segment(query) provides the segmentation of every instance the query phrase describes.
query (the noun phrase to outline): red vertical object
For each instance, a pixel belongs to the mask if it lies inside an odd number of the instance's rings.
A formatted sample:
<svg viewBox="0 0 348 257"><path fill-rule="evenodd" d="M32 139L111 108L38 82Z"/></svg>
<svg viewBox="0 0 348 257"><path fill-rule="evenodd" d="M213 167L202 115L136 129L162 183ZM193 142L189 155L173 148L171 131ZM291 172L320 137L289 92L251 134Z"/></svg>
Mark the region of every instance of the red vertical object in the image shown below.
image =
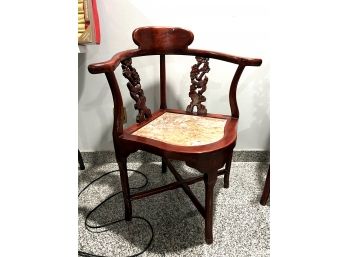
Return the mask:
<svg viewBox="0 0 348 257"><path fill-rule="evenodd" d="M92 6L93 16L95 31L95 42L96 44L100 44L100 30L99 19L97 5L96 0L92 0Z"/></svg>

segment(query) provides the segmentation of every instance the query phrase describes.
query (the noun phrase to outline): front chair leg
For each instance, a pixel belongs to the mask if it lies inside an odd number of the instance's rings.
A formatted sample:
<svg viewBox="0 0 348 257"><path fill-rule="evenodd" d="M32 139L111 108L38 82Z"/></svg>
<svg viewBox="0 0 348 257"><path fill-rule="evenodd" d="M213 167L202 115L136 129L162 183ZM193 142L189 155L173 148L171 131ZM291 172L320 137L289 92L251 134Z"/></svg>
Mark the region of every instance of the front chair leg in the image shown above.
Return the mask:
<svg viewBox="0 0 348 257"><path fill-rule="evenodd" d="M231 165L233 153L233 149L227 158L225 169L224 180L224 188L228 188L229 186L229 181Z"/></svg>
<svg viewBox="0 0 348 257"><path fill-rule="evenodd" d="M212 244L213 242L213 199L214 187L217 179L217 175L216 171L211 173L205 173L204 175L205 191L205 240L207 244Z"/></svg>
<svg viewBox="0 0 348 257"><path fill-rule="evenodd" d="M167 166L164 160L164 157L162 157L162 173L165 173L167 170Z"/></svg>
<svg viewBox="0 0 348 257"><path fill-rule="evenodd" d="M117 158L117 160L120 172L121 183L124 201L125 211L125 220L130 221L132 218L132 207L130 197L130 191L128 179L127 166L127 158L125 157L120 157L122 158Z"/></svg>

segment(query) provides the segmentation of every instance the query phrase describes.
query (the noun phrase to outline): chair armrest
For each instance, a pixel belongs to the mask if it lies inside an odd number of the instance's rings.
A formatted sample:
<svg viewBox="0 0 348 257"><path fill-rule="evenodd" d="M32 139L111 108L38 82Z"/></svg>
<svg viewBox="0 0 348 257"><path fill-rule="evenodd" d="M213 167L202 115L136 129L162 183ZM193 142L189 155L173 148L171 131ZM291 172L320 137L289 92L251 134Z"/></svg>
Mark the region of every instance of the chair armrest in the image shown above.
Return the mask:
<svg viewBox="0 0 348 257"><path fill-rule="evenodd" d="M107 72L111 72L115 70L122 60L135 56L140 51L137 49L130 49L132 50L128 50L120 52L116 54L110 59L106 61L98 63L95 63L88 65L88 69L90 73L95 74L103 73Z"/></svg>
<svg viewBox="0 0 348 257"><path fill-rule="evenodd" d="M89 72L93 74L105 73L106 72L112 72L115 70L122 60L129 58L150 55L157 55L161 54L170 55L189 55L205 57L217 59L229 62L240 65L247 66L259 66L262 64L262 60L257 58L249 58L231 55L219 52L196 49L164 50L152 50L132 49L116 53L112 58L107 61L91 64L88 67Z"/></svg>
<svg viewBox="0 0 348 257"><path fill-rule="evenodd" d="M219 52L211 51L196 49L188 49L186 50L187 54L192 55L205 57L217 59L229 62L240 65L247 66L260 66L262 63L262 59L254 58L250 58L232 55L227 54Z"/></svg>

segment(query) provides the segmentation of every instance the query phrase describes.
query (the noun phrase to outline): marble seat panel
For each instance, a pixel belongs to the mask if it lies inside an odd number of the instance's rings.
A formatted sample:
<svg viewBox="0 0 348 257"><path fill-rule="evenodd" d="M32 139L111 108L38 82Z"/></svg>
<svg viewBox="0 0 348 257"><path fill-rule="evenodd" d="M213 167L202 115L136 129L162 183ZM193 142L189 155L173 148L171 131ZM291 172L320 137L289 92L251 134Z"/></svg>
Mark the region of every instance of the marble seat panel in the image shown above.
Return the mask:
<svg viewBox="0 0 348 257"><path fill-rule="evenodd" d="M191 115L166 112L165 113L139 129L132 133L132 135L148 138L174 145L183 146L195 146L204 145L216 142L223 138L226 119Z"/></svg>

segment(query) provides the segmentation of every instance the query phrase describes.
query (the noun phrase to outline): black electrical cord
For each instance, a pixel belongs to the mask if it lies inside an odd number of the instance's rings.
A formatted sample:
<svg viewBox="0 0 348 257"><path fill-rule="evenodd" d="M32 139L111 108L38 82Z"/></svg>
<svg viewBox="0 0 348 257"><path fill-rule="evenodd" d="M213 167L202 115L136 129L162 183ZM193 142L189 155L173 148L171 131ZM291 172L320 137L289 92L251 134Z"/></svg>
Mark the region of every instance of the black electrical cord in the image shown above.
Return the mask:
<svg viewBox="0 0 348 257"><path fill-rule="evenodd" d="M102 231L96 232L89 229L95 229L107 227L111 225L125 220L126 219L121 219L110 222L106 224L95 226L93 226L89 225L87 221L90 215L103 204L110 199L123 192L121 191L118 192L113 194L109 196L95 207L86 215L85 222L85 227L88 231L96 233L99 233L107 231L107 229ZM129 256L130 257L135 257L140 255L146 251L152 243L154 234L152 225L151 225L149 221L142 217L136 216L132 216L132 218L140 219L145 221L149 226L151 230L151 237L149 242L146 246L144 250L136 254ZM79 192L78 197L90 186L95 182L104 177L114 172L119 172L119 170L115 170L104 174L101 176L95 179L88 184ZM128 169L128 171L132 171L137 173L141 175L145 178L145 182L142 186L130 188L131 189L139 189L145 187L148 183L148 179L145 174L142 173L136 170L130 169ZM78 255L80 256L87 257L105 257L107 256L97 255L80 251L78 251Z"/></svg>

